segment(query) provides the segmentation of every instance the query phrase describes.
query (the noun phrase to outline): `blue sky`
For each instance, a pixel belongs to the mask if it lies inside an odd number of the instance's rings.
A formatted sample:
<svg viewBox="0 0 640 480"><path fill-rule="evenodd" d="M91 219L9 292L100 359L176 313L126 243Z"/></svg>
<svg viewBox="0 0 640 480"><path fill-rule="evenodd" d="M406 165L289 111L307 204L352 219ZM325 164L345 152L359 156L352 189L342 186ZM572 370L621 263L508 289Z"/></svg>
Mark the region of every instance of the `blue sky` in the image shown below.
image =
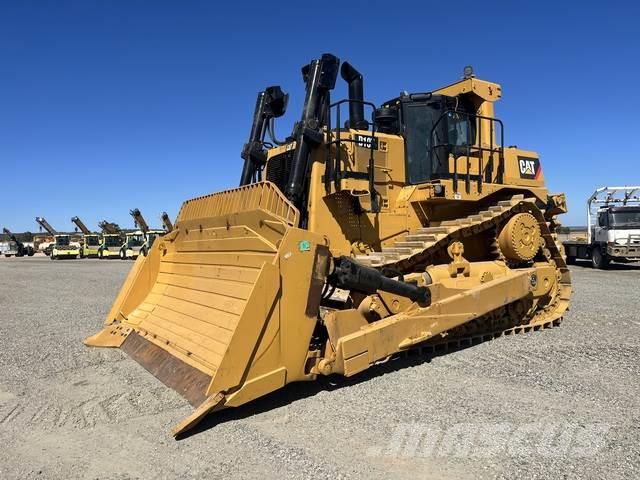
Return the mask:
<svg viewBox="0 0 640 480"><path fill-rule="evenodd" d="M550 190L567 193L571 211L564 219L564 224L582 224L585 198L599 185L640 183L638 150L640 97L638 93L640 36L637 25L640 9L637 2L476 2L301 2L212 2L184 0L58 1L0 0L0 224L16 231L38 231L33 217L43 215L59 230L72 229L70 218L77 214L93 229L103 217L125 226L133 226L128 210L138 206L151 224L159 225L158 214L165 209L174 217L184 199L237 185L241 169L240 151L248 135L256 93L267 85L280 84L291 96L288 114L278 123L278 135L284 137L299 114L304 92L299 67L326 51L351 62L365 75L365 97L377 103L396 96L400 90L427 91L459 79L464 64L474 65L478 77L502 83L504 97L496 106L498 116L505 122L506 144L539 151ZM346 96L345 84L340 81L334 98Z"/></svg>

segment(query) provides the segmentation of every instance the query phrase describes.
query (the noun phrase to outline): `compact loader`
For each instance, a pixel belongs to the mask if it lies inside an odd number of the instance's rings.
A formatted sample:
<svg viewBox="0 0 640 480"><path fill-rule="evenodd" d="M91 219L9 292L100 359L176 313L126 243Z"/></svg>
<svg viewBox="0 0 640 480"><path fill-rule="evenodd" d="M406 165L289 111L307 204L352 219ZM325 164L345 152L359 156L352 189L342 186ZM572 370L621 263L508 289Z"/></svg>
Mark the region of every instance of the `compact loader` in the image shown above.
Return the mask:
<svg viewBox="0 0 640 480"><path fill-rule="evenodd" d="M558 324L569 303L572 282L556 235L558 215L567 211L563 194L551 195L546 188L537 153L504 145L503 123L494 115L494 104L502 95L498 84L477 79L469 66L459 82L428 92L404 93L378 106L363 99L363 76L351 65L327 53L301 69L306 92L302 114L289 137L280 142L275 135L274 121L286 111L288 97L279 86L269 87L258 94L250 137L242 152L244 163L239 187L185 201L171 232L156 241L146 257L139 256L107 316L105 329L84 341L89 346L119 347L167 385L180 392L196 409L175 428L174 435L187 431L210 412L242 405L291 383L333 374L352 376L399 353L469 345L498 336L542 329ZM331 96L339 73L347 83L350 98L332 103Z"/></svg>

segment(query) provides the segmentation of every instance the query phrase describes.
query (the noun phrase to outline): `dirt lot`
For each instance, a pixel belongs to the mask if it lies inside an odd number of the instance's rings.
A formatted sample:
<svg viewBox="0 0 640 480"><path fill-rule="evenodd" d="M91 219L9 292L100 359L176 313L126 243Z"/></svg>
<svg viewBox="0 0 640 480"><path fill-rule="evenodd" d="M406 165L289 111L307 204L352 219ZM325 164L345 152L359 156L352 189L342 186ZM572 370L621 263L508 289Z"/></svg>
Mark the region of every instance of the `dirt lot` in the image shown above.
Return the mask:
<svg viewBox="0 0 640 480"><path fill-rule="evenodd" d="M571 309L560 328L499 339L434 358L408 358L381 365L353 380L327 379L317 383L293 385L251 405L208 419L197 433L177 442L169 434L171 427L192 410L186 402L118 350L84 348L82 339L98 330L131 263L90 260L52 262L45 257L22 259L0 259L0 448L0 478L193 478L223 476L230 478L494 478L568 478L640 478L640 295L640 267L620 267L610 271L595 271L585 265L573 267L575 294ZM488 450L487 440L495 442Z"/></svg>

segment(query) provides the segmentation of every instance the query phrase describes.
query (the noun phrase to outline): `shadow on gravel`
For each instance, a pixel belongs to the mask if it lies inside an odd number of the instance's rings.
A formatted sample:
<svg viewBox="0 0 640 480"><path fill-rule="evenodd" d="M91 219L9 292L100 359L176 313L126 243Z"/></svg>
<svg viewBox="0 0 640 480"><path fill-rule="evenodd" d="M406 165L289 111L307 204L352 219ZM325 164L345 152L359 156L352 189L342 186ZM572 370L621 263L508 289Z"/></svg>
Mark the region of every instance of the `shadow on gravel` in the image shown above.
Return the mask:
<svg viewBox="0 0 640 480"><path fill-rule="evenodd" d="M428 363L434 358L464 350L478 344L467 345L427 354L414 351L408 352L401 356L393 357L383 363L379 363L350 378L334 375L327 377L319 375L316 381L291 383L279 390L239 407L231 408L210 414L194 427L183 435L176 437L177 440L182 440L210 429L219 424L249 417L285 406L298 400L313 396L324 391L332 391L347 387L409 367Z"/></svg>
<svg viewBox="0 0 640 480"><path fill-rule="evenodd" d="M640 271L640 263L632 263L628 264L620 263L612 263L603 271ZM577 267L581 269L587 269L594 270L594 269L590 261L580 261L576 260L575 264L571 265L571 267Z"/></svg>

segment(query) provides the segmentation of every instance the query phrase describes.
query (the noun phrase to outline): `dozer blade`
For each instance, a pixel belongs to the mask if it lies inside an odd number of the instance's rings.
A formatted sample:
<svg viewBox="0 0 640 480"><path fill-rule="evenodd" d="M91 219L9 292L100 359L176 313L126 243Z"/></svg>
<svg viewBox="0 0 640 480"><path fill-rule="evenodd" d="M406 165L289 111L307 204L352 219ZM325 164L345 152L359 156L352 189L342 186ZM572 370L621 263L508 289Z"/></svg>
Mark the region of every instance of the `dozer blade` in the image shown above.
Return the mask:
<svg viewBox="0 0 640 480"><path fill-rule="evenodd" d="M297 228L298 212L272 183L263 182L191 200L184 203L172 232L155 242L147 257L138 257L106 319L106 328L84 341L88 346L119 347L165 384L183 395L197 409L175 428L174 436L192 427L210 411L240 405L277 389L292 381L314 379L315 375L306 372L310 341L317 318L318 308L329 256L325 238Z"/></svg>

